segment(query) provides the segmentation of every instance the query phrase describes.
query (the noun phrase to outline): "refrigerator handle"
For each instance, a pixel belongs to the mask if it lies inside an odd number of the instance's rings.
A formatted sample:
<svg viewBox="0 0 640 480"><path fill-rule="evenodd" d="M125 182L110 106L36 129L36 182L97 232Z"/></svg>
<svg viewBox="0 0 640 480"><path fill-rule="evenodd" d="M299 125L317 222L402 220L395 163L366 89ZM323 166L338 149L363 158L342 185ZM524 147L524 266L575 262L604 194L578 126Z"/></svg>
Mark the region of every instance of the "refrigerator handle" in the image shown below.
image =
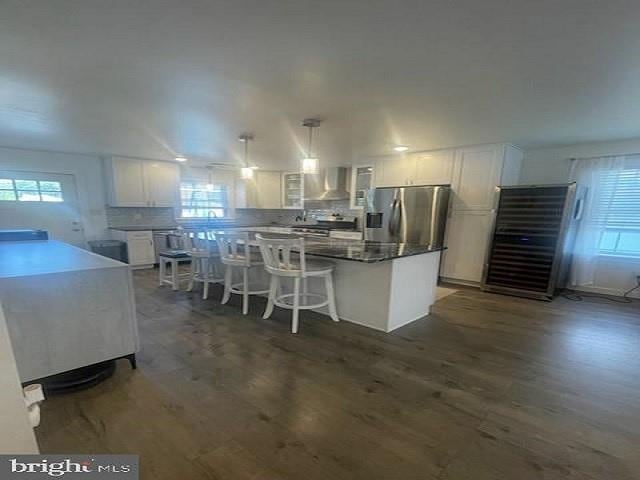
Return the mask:
<svg viewBox="0 0 640 480"><path fill-rule="evenodd" d="M573 218L575 220L579 220L582 218L584 203L584 198L579 198L576 205Z"/></svg>
<svg viewBox="0 0 640 480"><path fill-rule="evenodd" d="M394 198L392 205L389 222L389 233L394 236L398 235L399 228L401 224L402 218L402 209L401 207L402 201Z"/></svg>
<svg viewBox="0 0 640 480"><path fill-rule="evenodd" d="M388 226L388 231L390 235L394 236L396 233L396 220L397 214L398 200L394 198L391 205L391 209Z"/></svg>

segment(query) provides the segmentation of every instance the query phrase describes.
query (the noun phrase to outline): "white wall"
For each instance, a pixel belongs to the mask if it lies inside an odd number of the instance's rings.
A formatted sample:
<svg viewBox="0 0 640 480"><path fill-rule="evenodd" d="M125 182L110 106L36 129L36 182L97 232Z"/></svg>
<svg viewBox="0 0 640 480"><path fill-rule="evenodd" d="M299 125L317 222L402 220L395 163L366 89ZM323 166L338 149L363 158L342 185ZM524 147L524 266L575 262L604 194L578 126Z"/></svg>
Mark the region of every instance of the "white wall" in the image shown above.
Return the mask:
<svg viewBox="0 0 640 480"><path fill-rule="evenodd" d="M640 139L629 140L594 143L586 143L566 146L531 149L525 150L520 177L520 184L533 184L566 183L569 178L569 158L591 157L609 155L640 154ZM587 289L596 292L617 295L621 295L636 284L635 276L640 274L640 259L600 257L593 287ZM636 291L633 296L640 299L640 292Z"/></svg>
<svg viewBox="0 0 640 480"><path fill-rule="evenodd" d="M70 174L75 177L79 206L87 240L108 238L105 207L106 203L105 187L101 160L98 156L67 154L15 149L0 147L0 170L37 171L51 173Z"/></svg>
<svg viewBox="0 0 640 480"><path fill-rule="evenodd" d="M533 149L525 149L524 158L520 175L520 184L530 184L563 183L568 181L569 167L569 159L574 158L591 157L609 155L636 154L640 153L640 138L630 140L593 143L587 143L564 146Z"/></svg>

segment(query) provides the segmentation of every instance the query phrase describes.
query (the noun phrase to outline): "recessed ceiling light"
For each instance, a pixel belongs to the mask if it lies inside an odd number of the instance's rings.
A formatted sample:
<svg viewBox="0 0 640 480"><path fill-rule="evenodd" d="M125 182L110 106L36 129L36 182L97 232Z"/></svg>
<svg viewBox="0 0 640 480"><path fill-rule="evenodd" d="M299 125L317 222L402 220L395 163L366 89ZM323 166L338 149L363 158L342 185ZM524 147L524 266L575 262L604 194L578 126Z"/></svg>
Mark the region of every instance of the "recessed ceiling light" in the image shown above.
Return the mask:
<svg viewBox="0 0 640 480"><path fill-rule="evenodd" d="M398 145L398 146L393 147L393 150L397 152L404 152L410 149L408 148L410 147L402 145Z"/></svg>
<svg viewBox="0 0 640 480"><path fill-rule="evenodd" d="M186 162L187 160L188 159L182 156L177 156L176 158L175 156L175 161L180 162Z"/></svg>

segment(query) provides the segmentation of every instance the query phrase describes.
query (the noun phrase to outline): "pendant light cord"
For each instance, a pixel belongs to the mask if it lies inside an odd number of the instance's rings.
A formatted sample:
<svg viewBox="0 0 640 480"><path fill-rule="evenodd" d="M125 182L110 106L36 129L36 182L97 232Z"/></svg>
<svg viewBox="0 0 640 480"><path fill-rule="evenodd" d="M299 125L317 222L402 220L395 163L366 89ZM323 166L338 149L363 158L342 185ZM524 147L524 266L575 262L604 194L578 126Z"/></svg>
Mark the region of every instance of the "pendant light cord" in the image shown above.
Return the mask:
<svg viewBox="0 0 640 480"><path fill-rule="evenodd" d="M247 168L249 167L248 160L248 156L249 140L250 139L246 138L244 143L245 143L245 150L244 154L245 166Z"/></svg>
<svg viewBox="0 0 640 480"><path fill-rule="evenodd" d="M308 158L313 158L312 153L312 138L313 126L309 126L309 133L308 152Z"/></svg>

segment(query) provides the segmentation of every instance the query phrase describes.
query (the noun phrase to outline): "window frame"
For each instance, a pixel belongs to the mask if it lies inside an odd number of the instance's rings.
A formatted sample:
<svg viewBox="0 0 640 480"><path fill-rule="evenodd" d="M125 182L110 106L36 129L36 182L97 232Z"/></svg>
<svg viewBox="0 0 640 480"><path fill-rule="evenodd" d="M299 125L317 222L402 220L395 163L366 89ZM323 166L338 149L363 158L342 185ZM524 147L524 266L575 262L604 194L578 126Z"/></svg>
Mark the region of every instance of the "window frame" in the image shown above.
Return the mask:
<svg viewBox="0 0 640 480"><path fill-rule="evenodd" d="M12 192L14 199L4 199L0 198L0 202L18 202L24 204L32 203L36 204L41 203L51 204L64 203L65 199L61 182L54 180L25 179L6 176L2 176L1 181L10 181L13 188L4 188L0 183L0 192ZM35 188L19 188L17 182L35 182ZM33 195L37 194L38 199L21 199L21 194L29 194ZM57 184L57 189L49 188L42 188L42 183L47 184ZM45 197L53 198L48 194L58 194L54 198L60 198L57 200L45 199Z"/></svg>
<svg viewBox="0 0 640 480"><path fill-rule="evenodd" d="M180 198L179 213L179 219L185 221L195 221L204 219L223 218L229 218L230 214L229 197L229 187L224 183L213 183L202 180L194 179L181 179L179 187ZM191 185L192 192L209 192L222 195L222 199L218 201L214 199L197 200L192 198L190 203L184 203L184 190L188 188L184 185ZM188 216L184 212L190 210L197 214ZM201 215L196 213L203 210L207 214ZM216 215L219 211L223 215ZM196 188L204 186L206 188ZM198 203L194 206L194 201Z"/></svg>
<svg viewBox="0 0 640 480"><path fill-rule="evenodd" d="M605 219L602 224L602 231L598 240L597 247L598 255L605 257L612 257L636 259L640 259L640 241L636 249L629 250L623 250L620 245L625 234L640 235L640 227L632 217L627 225L619 221L613 221L609 222L607 217L612 214L616 218L620 219L620 211L628 207L623 201L615 202L610 197L608 206L598 206L605 211L598 211L598 215L604 215ZM635 171L635 179L638 185L633 185L633 193L640 195L640 166L632 168L626 168L622 170L627 172L631 170ZM606 238L612 233L616 234L613 248L607 248L603 246L604 241L610 242L610 238ZM622 196L629 194L627 187L620 193L614 189L611 195L615 197L616 193ZM619 179L611 179L603 178L602 182L617 182ZM611 175L611 171L604 174Z"/></svg>

